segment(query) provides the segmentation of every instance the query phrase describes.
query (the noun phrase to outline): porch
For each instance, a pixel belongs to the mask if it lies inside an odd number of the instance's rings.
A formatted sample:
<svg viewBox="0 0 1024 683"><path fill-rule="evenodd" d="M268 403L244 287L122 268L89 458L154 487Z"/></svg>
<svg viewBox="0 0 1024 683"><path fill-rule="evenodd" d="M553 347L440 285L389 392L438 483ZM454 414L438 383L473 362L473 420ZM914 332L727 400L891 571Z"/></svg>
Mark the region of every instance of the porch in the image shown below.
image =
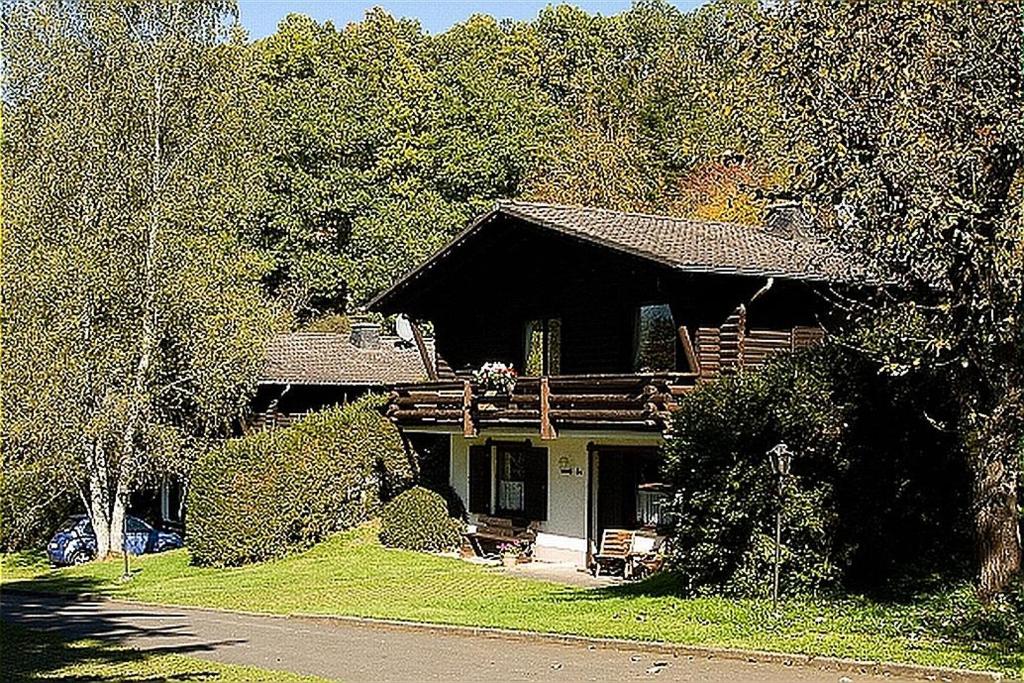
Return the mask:
<svg viewBox="0 0 1024 683"><path fill-rule="evenodd" d="M488 438L451 434L450 485L466 504L472 534L480 534L473 548L491 553L505 540L526 540L532 545L534 561L589 567L605 529L645 530L652 534L665 522L664 505L670 497L659 483L662 438L661 433L565 431L557 440L541 441L525 432L508 430Z"/></svg>

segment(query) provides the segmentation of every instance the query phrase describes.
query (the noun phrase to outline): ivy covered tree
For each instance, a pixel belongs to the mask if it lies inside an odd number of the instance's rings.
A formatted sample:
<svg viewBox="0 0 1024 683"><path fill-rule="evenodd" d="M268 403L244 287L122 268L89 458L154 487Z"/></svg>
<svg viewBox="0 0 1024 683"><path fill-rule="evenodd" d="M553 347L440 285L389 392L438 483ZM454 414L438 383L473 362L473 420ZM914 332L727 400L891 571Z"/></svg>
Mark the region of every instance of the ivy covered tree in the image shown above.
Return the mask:
<svg viewBox="0 0 1024 683"><path fill-rule="evenodd" d="M257 128L247 117L255 95L245 46L230 36L236 17L233 4L216 0L150 0L134 3L112 3L99 0L8 0L3 3L4 82L3 193L4 198L3 311L3 463L5 484L28 472L50 491L78 494L96 533L100 558L121 548L127 499L151 476L184 468L190 451L229 430L255 379L272 317L259 288L265 261L238 238L251 224L262 181L252 160Z"/></svg>
<svg viewBox="0 0 1024 683"><path fill-rule="evenodd" d="M834 239L865 257L887 287L844 302L847 329L857 331L859 342L889 373L932 372L949 380L957 407L946 426L959 432L973 478L973 510L981 597L992 598L1021 573L1019 478L1021 464L1018 445L1024 426L1024 254L1024 81L1022 75L1024 16L1020 2L878 3L865 0L797 0L777 5L764 47L766 71L783 99L785 129L791 138L786 157L797 162L795 190L830 223Z"/></svg>

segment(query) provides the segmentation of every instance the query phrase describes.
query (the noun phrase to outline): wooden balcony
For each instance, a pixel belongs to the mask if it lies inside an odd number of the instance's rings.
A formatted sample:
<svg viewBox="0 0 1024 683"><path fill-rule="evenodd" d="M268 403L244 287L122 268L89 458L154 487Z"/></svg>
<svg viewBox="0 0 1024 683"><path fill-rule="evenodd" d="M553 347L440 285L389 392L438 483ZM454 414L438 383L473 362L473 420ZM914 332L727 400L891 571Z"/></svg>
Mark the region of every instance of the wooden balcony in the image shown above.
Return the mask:
<svg viewBox="0 0 1024 683"><path fill-rule="evenodd" d="M622 429L657 432L665 430L678 396L694 387L698 377L696 373L620 374L602 374L519 378L511 394L482 390L468 379L399 385L393 391L388 416L402 427L431 426L454 426L467 436L475 436L482 429L500 427L528 427L538 431L542 439L556 439L559 429Z"/></svg>

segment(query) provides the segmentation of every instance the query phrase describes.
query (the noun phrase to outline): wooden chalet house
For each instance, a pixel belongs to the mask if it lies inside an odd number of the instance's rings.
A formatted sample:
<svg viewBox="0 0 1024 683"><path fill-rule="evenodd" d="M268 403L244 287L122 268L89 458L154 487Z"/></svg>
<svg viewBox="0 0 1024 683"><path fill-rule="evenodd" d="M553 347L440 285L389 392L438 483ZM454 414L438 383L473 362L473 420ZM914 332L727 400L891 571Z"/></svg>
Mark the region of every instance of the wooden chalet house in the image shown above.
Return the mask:
<svg viewBox="0 0 1024 683"><path fill-rule="evenodd" d="M770 354L811 345L823 335L816 322L821 299L813 290L821 283L852 280L847 260L782 219L758 227L536 203L504 202L475 221L443 249L370 303L372 309L432 321L437 351L455 371L428 382L401 384L395 389L389 414L407 436L438 434L448 450L449 482L465 503L473 523L493 524L497 518L534 532L536 560L586 562L605 528L636 528L658 524L666 494L658 484L659 455L677 398L701 382L762 363ZM472 380L472 371L491 361L512 364L520 374L511 393L485 390Z"/></svg>

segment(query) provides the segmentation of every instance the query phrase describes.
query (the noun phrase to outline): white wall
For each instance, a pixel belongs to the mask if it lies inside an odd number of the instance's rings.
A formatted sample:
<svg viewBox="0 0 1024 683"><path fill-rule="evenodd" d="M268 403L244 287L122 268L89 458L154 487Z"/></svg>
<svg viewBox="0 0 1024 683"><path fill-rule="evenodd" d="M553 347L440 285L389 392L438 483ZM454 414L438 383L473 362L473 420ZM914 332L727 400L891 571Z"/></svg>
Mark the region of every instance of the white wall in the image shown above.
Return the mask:
<svg viewBox="0 0 1024 683"><path fill-rule="evenodd" d="M587 536L587 462L588 444L628 446L639 445L661 445L661 435L643 434L588 434L560 435L557 439L544 441L535 433L511 432L491 433L468 439L459 434L451 434L451 451L450 484L468 507L469 472L468 461L470 445L482 445L490 438L497 440L521 440L530 439L533 446L548 448L548 519L540 523L534 556L541 561L585 563ZM569 474L560 473L564 464ZM471 522L475 521L476 515L470 514Z"/></svg>

